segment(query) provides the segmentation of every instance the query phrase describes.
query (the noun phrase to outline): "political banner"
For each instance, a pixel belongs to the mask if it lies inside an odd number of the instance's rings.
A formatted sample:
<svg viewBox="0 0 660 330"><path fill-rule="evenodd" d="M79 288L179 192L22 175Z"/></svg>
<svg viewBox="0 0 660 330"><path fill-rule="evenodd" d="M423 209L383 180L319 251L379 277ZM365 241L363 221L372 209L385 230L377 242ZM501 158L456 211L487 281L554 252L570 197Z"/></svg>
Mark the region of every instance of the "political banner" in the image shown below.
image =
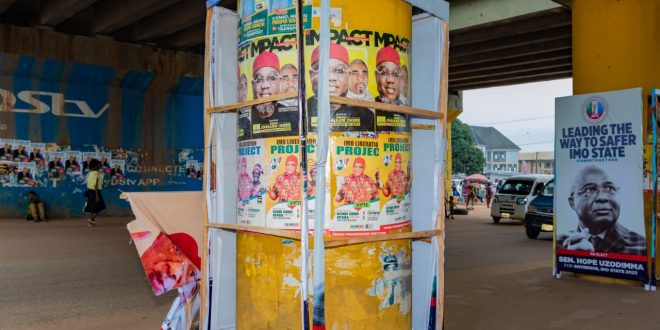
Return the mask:
<svg viewBox="0 0 660 330"><path fill-rule="evenodd" d="M262 227L266 227L266 218L265 214L266 202L266 185L264 180L266 180L264 159L265 159L264 139L239 141L238 144L238 155L239 159L238 170L237 205L237 223L247 225L253 225Z"/></svg>
<svg viewBox="0 0 660 330"><path fill-rule="evenodd" d="M29 160L34 163L38 166L41 167L45 166L45 151L46 147L45 143L31 143L29 146Z"/></svg>
<svg viewBox="0 0 660 330"><path fill-rule="evenodd" d="M12 144L11 146L13 151L12 153L13 157L13 161L18 162L29 162L29 155L28 148L30 144L30 141L24 140L11 140Z"/></svg>
<svg viewBox="0 0 660 330"><path fill-rule="evenodd" d="M82 175L82 167L80 163L82 156L81 152L77 151L69 151L65 153L65 170L67 174L72 175Z"/></svg>
<svg viewBox="0 0 660 330"><path fill-rule="evenodd" d="M410 134L393 133L379 135L379 139L382 150L381 162L382 166L382 170L376 175L376 179L381 191L381 208L379 220L379 230L384 231L410 226L412 214L411 205L411 198L410 194L411 190L412 175L411 158L411 140L412 138Z"/></svg>
<svg viewBox="0 0 660 330"><path fill-rule="evenodd" d="M302 175L300 165L299 153L300 139L297 137L283 137L281 138L271 138L265 139L267 167L266 172L267 181L266 194L266 227L280 229L300 229L302 194Z"/></svg>
<svg viewBox="0 0 660 330"><path fill-rule="evenodd" d="M638 88L611 92L556 98L555 148L556 152L555 205L556 218L555 239L556 270L638 280L647 280L647 249L644 224L643 185L643 152L644 136L642 132L642 113L643 109L642 90Z"/></svg>
<svg viewBox="0 0 660 330"><path fill-rule="evenodd" d="M381 166L381 148L378 138L370 138L333 136L330 142L331 162L331 174L330 178L332 202L331 201L332 219L329 225L330 236L363 236L368 233L379 231L380 203L380 193L378 185L377 176Z"/></svg>

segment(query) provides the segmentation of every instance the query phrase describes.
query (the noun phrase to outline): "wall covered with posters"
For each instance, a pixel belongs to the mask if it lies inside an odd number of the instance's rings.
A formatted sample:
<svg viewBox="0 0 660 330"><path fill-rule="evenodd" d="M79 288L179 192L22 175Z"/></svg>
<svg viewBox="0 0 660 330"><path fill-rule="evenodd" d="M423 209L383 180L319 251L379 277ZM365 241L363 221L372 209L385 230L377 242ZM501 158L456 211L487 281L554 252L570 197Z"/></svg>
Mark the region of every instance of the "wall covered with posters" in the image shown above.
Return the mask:
<svg viewBox="0 0 660 330"><path fill-rule="evenodd" d="M129 204L119 198L120 191L151 191L200 190L202 186L203 136L202 96L203 80L179 76L173 88L153 87L154 73L115 69L105 66L77 63L0 53L0 203L0 217L22 217L25 212L28 190L36 190L45 203L48 217L78 216L82 214L84 181L90 159L97 159L102 162L104 175L104 195L108 207L106 215L131 215Z"/></svg>

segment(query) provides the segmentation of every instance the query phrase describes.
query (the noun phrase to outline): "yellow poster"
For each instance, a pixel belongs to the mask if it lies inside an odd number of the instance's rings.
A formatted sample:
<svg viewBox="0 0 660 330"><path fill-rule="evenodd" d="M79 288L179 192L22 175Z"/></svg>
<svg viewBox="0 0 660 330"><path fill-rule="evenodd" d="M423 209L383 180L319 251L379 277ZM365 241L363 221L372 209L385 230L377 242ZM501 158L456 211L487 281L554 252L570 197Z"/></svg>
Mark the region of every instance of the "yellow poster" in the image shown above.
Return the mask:
<svg viewBox="0 0 660 330"><path fill-rule="evenodd" d="M266 151L266 159L268 163L268 167L266 172L268 180L268 184L266 188L266 227L280 229L299 229L301 216L302 186L302 175L300 165L299 152L299 138L295 137L282 137L280 138L271 138L265 139Z"/></svg>
<svg viewBox="0 0 660 330"><path fill-rule="evenodd" d="M333 136L330 143L332 169L330 178L332 202L331 201L332 219L329 225L330 236L360 236L379 230L380 200L380 195L376 176L381 166L380 161L381 150L379 140L376 138Z"/></svg>
<svg viewBox="0 0 660 330"><path fill-rule="evenodd" d="M411 160L410 156L411 142L411 135L401 133L379 134L379 138L381 149L381 160L382 168L376 177L379 186L381 190L381 208L379 222L380 230L385 231L406 227L411 225L411 200L410 196L412 175L411 177Z"/></svg>

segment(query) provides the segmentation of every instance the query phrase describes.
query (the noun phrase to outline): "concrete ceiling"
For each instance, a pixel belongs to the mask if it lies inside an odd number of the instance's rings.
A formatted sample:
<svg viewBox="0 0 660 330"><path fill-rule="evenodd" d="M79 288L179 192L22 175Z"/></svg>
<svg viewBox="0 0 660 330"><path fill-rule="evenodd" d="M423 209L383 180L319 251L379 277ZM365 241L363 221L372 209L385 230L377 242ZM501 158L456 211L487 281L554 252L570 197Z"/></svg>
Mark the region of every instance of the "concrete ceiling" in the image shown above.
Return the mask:
<svg viewBox="0 0 660 330"><path fill-rule="evenodd" d="M455 91L564 78L570 78L572 74L572 39L571 12L566 6L498 21L450 31L449 84L449 89Z"/></svg>
<svg viewBox="0 0 660 330"><path fill-rule="evenodd" d="M451 4L466 4L473 6L463 13L457 13L457 17L465 16L464 21L478 25L463 27L454 23L455 28L450 31L449 90L454 91L572 77L571 40L571 14L569 8L561 6L529 14L525 14L481 24L484 11L473 14L478 1L466 2L456 1ZM0 0L0 23L48 29L70 34L105 37L119 41L202 54L204 50L205 24L205 2L201 0ZM223 0L220 5L236 10L236 0Z"/></svg>

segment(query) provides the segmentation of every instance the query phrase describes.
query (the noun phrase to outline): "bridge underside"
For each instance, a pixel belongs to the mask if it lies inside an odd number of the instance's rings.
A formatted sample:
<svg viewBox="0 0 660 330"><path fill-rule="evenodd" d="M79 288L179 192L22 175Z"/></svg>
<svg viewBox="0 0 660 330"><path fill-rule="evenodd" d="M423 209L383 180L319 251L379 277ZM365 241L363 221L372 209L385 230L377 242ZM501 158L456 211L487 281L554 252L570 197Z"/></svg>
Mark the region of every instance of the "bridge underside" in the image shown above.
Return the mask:
<svg viewBox="0 0 660 330"><path fill-rule="evenodd" d="M454 26L458 21L458 28L450 31L449 90L454 92L463 90L572 77L571 14L569 7L559 7L504 19L493 18L493 22L465 27L459 21L467 21L458 10L455 17L450 17ZM49 1L29 0L0 0L0 23L50 30L75 35L94 37L198 54L203 54L206 15L204 1L198 0L83 0L53 0ZM493 11L477 0L470 9L476 21L489 15ZM228 8L236 9L236 0L222 0L221 5ZM451 3L452 7L469 4L456 0ZM514 9L525 6L510 0ZM548 0L535 0L539 3Z"/></svg>
<svg viewBox="0 0 660 330"><path fill-rule="evenodd" d="M450 31L449 84L450 91L456 91L565 78L572 77L572 39L571 12L566 6L554 9L500 21Z"/></svg>

